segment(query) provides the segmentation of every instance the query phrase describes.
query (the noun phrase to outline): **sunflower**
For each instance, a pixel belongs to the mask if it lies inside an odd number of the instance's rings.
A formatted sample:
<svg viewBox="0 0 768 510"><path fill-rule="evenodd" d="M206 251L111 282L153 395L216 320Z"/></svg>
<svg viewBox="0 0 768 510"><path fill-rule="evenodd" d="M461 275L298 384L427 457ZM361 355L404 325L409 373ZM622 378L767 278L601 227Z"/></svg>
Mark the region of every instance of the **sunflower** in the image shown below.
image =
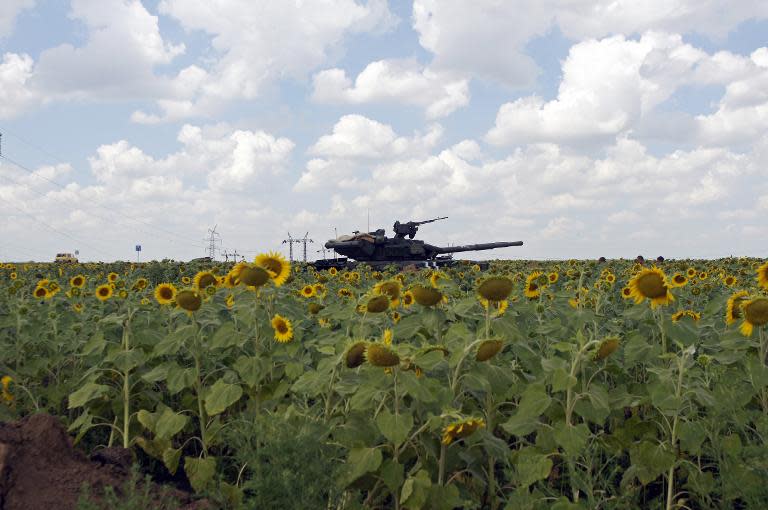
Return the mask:
<svg viewBox="0 0 768 510"><path fill-rule="evenodd" d="M768 261L763 264L757 268L757 276L758 284L763 290L768 290Z"/></svg>
<svg viewBox="0 0 768 510"><path fill-rule="evenodd" d="M540 281L540 277L543 276L543 272L535 271L526 278L526 284L524 292L524 295L530 299L535 299L539 297L541 293Z"/></svg>
<svg viewBox="0 0 768 510"><path fill-rule="evenodd" d="M481 269L480 265L476 264L473 264L470 269L474 272L480 272L481 270Z"/></svg>
<svg viewBox="0 0 768 510"><path fill-rule="evenodd" d="M444 296L438 290L431 287L415 286L410 290L416 302L423 306L429 307L434 306L443 301Z"/></svg>
<svg viewBox="0 0 768 510"><path fill-rule="evenodd" d="M690 317L693 321L697 321L701 319L701 314L697 312L690 310L681 310L671 315L671 320L674 322L678 322L684 317Z"/></svg>
<svg viewBox="0 0 768 510"><path fill-rule="evenodd" d="M485 421L481 418L469 418L471 419L460 420L447 425L443 430L442 444L447 445L451 444L455 440L467 437L476 431L477 429L485 427Z"/></svg>
<svg viewBox="0 0 768 510"><path fill-rule="evenodd" d="M389 298L384 295L378 295L369 299L365 305L365 311L368 313L380 313L385 311L389 308L390 304Z"/></svg>
<svg viewBox="0 0 768 510"><path fill-rule="evenodd" d="M741 307L743 313L744 321L740 327L740 332L745 336L751 336L754 327L760 327L768 323L768 298L762 297L758 297L744 301Z"/></svg>
<svg viewBox="0 0 768 510"><path fill-rule="evenodd" d="M508 307L509 303L509 300L497 301L490 301L479 295L478 294L478 299L483 308L486 310L488 310L490 306L495 312L495 316L502 316Z"/></svg>
<svg viewBox="0 0 768 510"><path fill-rule="evenodd" d="M202 297L196 288L186 288L176 293L175 299L177 306L183 309L189 313L199 310L202 304Z"/></svg>
<svg viewBox="0 0 768 510"><path fill-rule="evenodd" d="M396 311L394 311L391 316L393 320L394 324L396 324L400 321L401 317L400 313Z"/></svg>
<svg viewBox="0 0 768 510"><path fill-rule="evenodd" d="M240 283L242 283L253 290L264 285L271 279L271 272L257 265L251 265L244 263L236 265L227 277L229 282L233 284L233 287Z"/></svg>
<svg viewBox="0 0 768 510"><path fill-rule="evenodd" d="M476 361L483 362L489 360L499 353L503 349L504 345L503 341L499 339L489 339L480 343L476 352Z"/></svg>
<svg viewBox="0 0 768 510"><path fill-rule="evenodd" d="M150 299L146 297L145 297L141 299L140 302L141 305L149 305L150 303Z"/></svg>
<svg viewBox="0 0 768 510"><path fill-rule="evenodd" d="M353 294L351 290L345 287L341 287L337 292L337 295L340 297L347 298L352 296Z"/></svg>
<svg viewBox="0 0 768 510"><path fill-rule="evenodd" d="M98 299L103 302L109 299L113 294L113 289L111 285L107 284L103 284L96 287L95 294Z"/></svg>
<svg viewBox="0 0 768 510"><path fill-rule="evenodd" d="M225 302L225 304L228 309L234 308L233 307L235 302L234 300L234 296L231 294L230 294L226 297Z"/></svg>
<svg viewBox="0 0 768 510"><path fill-rule="evenodd" d="M192 281L190 277L188 276L183 276L181 279L182 284L186 285L190 285Z"/></svg>
<svg viewBox="0 0 768 510"><path fill-rule="evenodd" d="M302 297L306 298L310 298L314 296L315 296L315 290L314 286L310 285L306 285L301 289L300 293Z"/></svg>
<svg viewBox="0 0 768 510"><path fill-rule="evenodd" d="M16 280L17 278L17 274L16 272L12 272L9 274L9 278L12 280Z"/></svg>
<svg viewBox="0 0 768 510"><path fill-rule="evenodd" d="M727 302L726 319L726 324L730 325L734 323L742 317L741 308L741 304L748 295L748 291L739 291L729 297Z"/></svg>
<svg viewBox="0 0 768 510"><path fill-rule="evenodd" d="M386 346L391 346L393 338L393 334L391 329L387 328L383 331L382 341Z"/></svg>
<svg viewBox="0 0 768 510"><path fill-rule="evenodd" d="M513 289L513 284L512 280L506 277L490 277L481 282L477 289L478 294L487 301L498 302L505 301Z"/></svg>
<svg viewBox="0 0 768 510"><path fill-rule="evenodd" d="M344 356L345 364L348 368L355 368L361 365L365 362L365 352L367 348L367 342L363 341L358 341L350 346L347 350Z"/></svg>
<svg viewBox="0 0 768 510"><path fill-rule="evenodd" d="M76 275L70 279L70 286L74 288L82 288L85 284L85 277L82 275Z"/></svg>
<svg viewBox="0 0 768 510"><path fill-rule="evenodd" d="M158 303L162 305L170 304L174 301L177 291L176 287L170 283L161 283L154 289L154 296Z"/></svg>
<svg viewBox="0 0 768 510"><path fill-rule="evenodd" d="M616 351L619 345L619 337L609 337L602 340L595 354L594 359L597 360L602 360L606 358Z"/></svg>
<svg viewBox="0 0 768 510"><path fill-rule="evenodd" d="M681 287L685 286L688 282L688 280L684 274L678 272L673 275L671 279L671 285L673 288L676 287Z"/></svg>
<svg viewBox="0 0 768 510"><path fill-rule="evenodd" d="M413 293L409 290L403 294L403 297L402 302L405 308L408 308L413 305L414 301L415 301Z"/></svg>
<svg viewBox="0 0 768 510"><path fill-rule="evenodd" d="M724 284L729 287L733 287L737 282L737 278L735 276L729 275L727 276L726 276L722 279L723 283Z"/></svg>
<svg viewBox="0 0 768 510"><path fill-rule="evenodd" d="M336 276L338 273L338 272L337 268L333 267L332 267L328 269L328 274L332 277Z"/></svg>
<svg viewBox="0 0 768 510"><path fill-rule="evenodd" d="M137 280L136 281L132 287L132 290L139 291L141 291L145 289L148 285L149 284L147 279L142 277Z"/></svg>
<svg viewBox="0 0 768 510"><path fill-rule="evenodd" d="M52 295L49 290L45 287L36 287L36 288L33 293L34 297L40 299L48 299L53 296Z"/></svg>
<svg viewBox="0 0 768 510"><path fill-rule="evenodd" d="M270 276L274 284L278 287L285 283L290 274L290 264L282 255L277 252L269 252L264 254L259 254L255 259L256 265L270 272Z"/></svg>
<svg viewBox="0 0 768 510"><path fill-rule="evenodd" d="M110 272L108 275L108 281L112 283L116 282L118 280L119 276L118 274L114 272Z"/></svg>
<svg viewBox="0 0 768 510"><path fill-rule="evenodd" d="M121 289L118 293L118 297L122 299L126 299L128 297L128 293L125 289Z"/></svg>
<svg viewBox="0 0 768 510"><path fill-rule="evenodd" d="M439 283L441 279L446 280L451 279L444 271L434 270L429 278L431 286L437 288Z"/></svg>
<svg viewBox="0 0 768 510"><path fill-rule="evenodd" d="M202 290L212 285L215 286L217 285L218 281L216 277L212 272L208 271L200 271L195 275L194 280L194 287L199 290Z"/></svg>
<svg viewBox="0 0 768 510"><path fill-rule="evenodd" d="M399 357L391 348L379 343L371 343L366 346L365 353L366 361L373 366L382 367L392 367L397 365L401 362Z"/></svg>
<svg viewBox="0 0 768 510"><path fill-rule="evenodd" d="M691 267L687 269L686 273L688 277L689 278L693 278L697 275L697 271L695 268Z"/></svg>
<svg viewBox="0 0 768 510"><path fill-rule="evenodd" d="M547 276L549 284L553 284L557 282L559 278L559 274L556 272L550 272Z"/></svg>
<svg viewBox="0 0 768 510"><path fill-rule="evenodd" d="M708 279L709 276L707 272L706 271L702 271L698 274L698 278L701 280L705 280Z"/></svg>
<svg viewBox="0 0 768 510"><path fill-rule="evenodd" d="M402 287L402 285L400 281L396 279L391 280L383 281L376 284L373 289L374 293L388 296L393 307L398 305Z"/></svg>
<svg viewBox="0 0 768 510"><path fill-rule="evenodd" d="M604 276L604 280L608 283L611 284L615 283L616 279L615 275L614 274L609 272Z"/></svg>
<svg viewBox="0 0 768 510"><path fill-rule="evenodd" d="M323 297L326 295L327 291L325 286L321 283L317 283L313 285L314 292L315 290L315 295Z"/></svg>
<svg viewBox="0 0 768 510"><path fill-rule="evenodd" d="M655 266L650 269L645 269L641 271L632 278L628 284L631 290L631 295L634 299L636 304L642 303L646 299L651 300L651 307L655 308L659 305L665 305L670 303L674 298L670 291L666 276L662 270Z"/></svg>
<svg viewBox="0 0 768 510"><path fill-rule="evenodd" d="M293 337L293 328L289 319L283 317L276 313L271 320L271 325L275 332L274 337L277 342L282 343L287 343L291 341Z"/></svg>

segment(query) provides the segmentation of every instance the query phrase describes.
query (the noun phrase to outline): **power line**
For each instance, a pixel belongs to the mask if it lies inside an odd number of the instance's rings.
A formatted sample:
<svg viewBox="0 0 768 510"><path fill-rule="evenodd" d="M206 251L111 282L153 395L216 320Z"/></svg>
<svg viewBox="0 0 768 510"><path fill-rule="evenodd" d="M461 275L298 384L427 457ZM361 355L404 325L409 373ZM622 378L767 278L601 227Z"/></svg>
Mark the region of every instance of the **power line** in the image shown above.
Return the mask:
<svg viewBox="0 0 768 510"><path fill-rule="evenodd" d="M199 241L197 241L164 228L160 227L141 219L110 208L95 201L94 200L91 204L109 212L136 222L141 223L152 229L154 229L176 237L194 245L199 247ZM33 176L44 180L65 191L67 187L54 180L41 175L5 155L0 154L0 158L7 161L22 170Z"/></svg>

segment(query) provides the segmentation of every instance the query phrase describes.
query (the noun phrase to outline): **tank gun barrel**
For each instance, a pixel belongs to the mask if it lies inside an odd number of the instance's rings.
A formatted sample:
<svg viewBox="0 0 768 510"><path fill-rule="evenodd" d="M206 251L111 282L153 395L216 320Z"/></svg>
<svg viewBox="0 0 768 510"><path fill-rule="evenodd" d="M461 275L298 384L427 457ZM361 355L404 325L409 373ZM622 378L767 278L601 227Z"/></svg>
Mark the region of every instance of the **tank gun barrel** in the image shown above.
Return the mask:
<svg viewBox="0 0 768 510"><path fill-rule="evenodd" d="M420 225L421 225L441 220L447 219L449 217L439 217L431 219L422 221L416 221L408 222L409 224Z"/></svg>
<svg viewBox="0 0 768 510"><path fill-rule="evenodd" d="M476 251L480 251L506 247L519 246L523 246L523 241L517 241L513 242L499 242L475 244L456 246L444 247L430 246L431 251L436 254L445 254L461 252Z"/></svg>

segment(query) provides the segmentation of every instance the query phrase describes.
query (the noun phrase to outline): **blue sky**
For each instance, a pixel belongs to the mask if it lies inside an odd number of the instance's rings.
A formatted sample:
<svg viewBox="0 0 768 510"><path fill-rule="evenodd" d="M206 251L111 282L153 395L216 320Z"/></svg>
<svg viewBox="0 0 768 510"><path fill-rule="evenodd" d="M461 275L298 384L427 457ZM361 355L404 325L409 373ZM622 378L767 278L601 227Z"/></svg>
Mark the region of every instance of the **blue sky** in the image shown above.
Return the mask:
<svg viewBox="0 0 768 510"><path fill-rule="evenodd" d="M0 125L5 159L0 159L0 217L7 242L0 249L0 260L50 260L56 252L80 250L82 260L133 259L135 243L144 245L142 257L187 259L202 255L207 228L218 223L224 249L249 254L272 249L286 251L281 239L309 231L316 248L333 233L365 228L369 211L373 227L390 228L393 221L448 215L450 220L422 228L421 237L437 244L524 240L526 245L492 253L503 258L652 257L764 256L768 184L768 6L762 1L593 1L307 0L300 2L256 2L241 0L4 0L0 5Z"/></svg>

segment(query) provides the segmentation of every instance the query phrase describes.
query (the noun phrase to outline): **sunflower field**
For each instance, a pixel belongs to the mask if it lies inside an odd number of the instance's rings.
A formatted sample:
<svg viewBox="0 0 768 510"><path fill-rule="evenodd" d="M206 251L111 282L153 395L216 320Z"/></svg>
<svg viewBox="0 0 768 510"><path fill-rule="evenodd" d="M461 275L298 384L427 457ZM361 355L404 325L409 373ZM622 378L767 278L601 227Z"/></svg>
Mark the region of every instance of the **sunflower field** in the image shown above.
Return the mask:
<svg viewBox="0 0 768 510"><path fill-rule="evenodd" d="M39 411L59 416L81 448L90 451L109 446L129 447L143 471L193 490L222 508L565 509L693 509L768 508L768 262L756 259L682 260L640 264L632 261L494 261L486 271L468 263L438 270L369 269L316 271L309 265L291 265L277 253L264 253L250 263L199 266L171 262L62 265L4 263L0 267L0 419L7 422Z"/></svg>

